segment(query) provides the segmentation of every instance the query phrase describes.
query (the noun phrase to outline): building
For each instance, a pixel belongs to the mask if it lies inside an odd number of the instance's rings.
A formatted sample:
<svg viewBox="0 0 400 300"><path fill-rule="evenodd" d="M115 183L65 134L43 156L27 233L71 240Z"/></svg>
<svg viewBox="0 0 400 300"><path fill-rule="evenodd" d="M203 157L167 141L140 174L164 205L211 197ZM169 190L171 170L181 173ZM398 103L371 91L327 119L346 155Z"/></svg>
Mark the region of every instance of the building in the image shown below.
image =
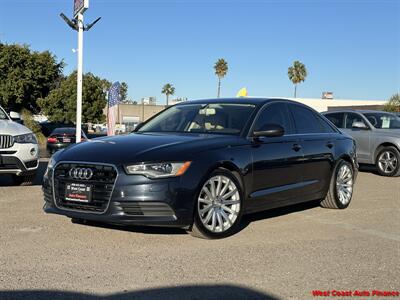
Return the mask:
<svg viewBox="0 0 400 300"><path fill-rule="evenodd" d="M116 123L119 124L124 125L123 127L127 129L123 131L132 131L135 126L139 123L145 121L154 115L163 110L166 106L162 105L140 104L132 104L134 103L127 104L121 103L118 105L117 112ZM103 114L107 115L107 109L105 109Z"/></svg>
<svg viewBox="0 0 400 300"><path fill-rule="evenodd" d="M284 98L287 99L293 100L307 105L313 108L319 112L344 108L363 109L382 110L387 101L383 100L366 100L336 99L329 99L307 98Z"/></svg>
<svg viewBox="0 0 400 300"><path fill-rule="evenodd" d="M145 97L141 99L141 103L145 105L156 105L156 97L155 97L149 96L151 97Z"/></svg>

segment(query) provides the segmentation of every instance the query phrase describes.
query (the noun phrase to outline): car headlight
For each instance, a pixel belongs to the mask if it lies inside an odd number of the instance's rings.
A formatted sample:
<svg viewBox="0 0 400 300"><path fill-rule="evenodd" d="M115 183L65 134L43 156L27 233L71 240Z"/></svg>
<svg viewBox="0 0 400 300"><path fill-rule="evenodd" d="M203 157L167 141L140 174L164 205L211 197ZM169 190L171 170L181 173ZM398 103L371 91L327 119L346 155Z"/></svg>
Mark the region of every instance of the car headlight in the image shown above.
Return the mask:
<svg viewBox="0 0 400 300"><path fill-rule="evenodd" d="M15 143L28 144L28 143L33 144L37 144L37 140L35 135L33 133L30 133L26 134L14 136L14 139Z"/></svg>
<svg viewBox="0 0 400 300"><path fill-rule="evenodd" d="M56 160L55 157L59 155L59 153L63 150L59 151L52 155L48 162L46 170L44 176L47 177L49 172L53 170L56 164Z"/></svg>
<svg viewBox="0 0 400 300"><path fill-rule="evenodd" d="M152 163L148 163L134 164L125 166L125 169L128 174L137 175L143 175L150 178L158 178L175 177L183 175L189 167L191 163L189 160L185 162L170 162Z"/></svg>

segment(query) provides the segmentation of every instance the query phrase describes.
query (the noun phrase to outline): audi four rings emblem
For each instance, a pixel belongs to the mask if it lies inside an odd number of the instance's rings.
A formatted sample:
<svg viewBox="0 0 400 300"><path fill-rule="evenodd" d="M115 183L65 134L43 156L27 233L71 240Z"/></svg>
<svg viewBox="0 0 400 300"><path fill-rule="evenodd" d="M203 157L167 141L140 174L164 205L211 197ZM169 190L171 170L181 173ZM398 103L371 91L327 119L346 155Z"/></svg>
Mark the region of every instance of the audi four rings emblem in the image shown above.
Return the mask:
<svg viewBox="0 0 400 300"><path fill-rule="evenodd" d="M88 168L72 168L71 170L70 168L69 175L70 177L76 179L83 179L88 180L92 178L93 174L93 173L92 169Z"/></svg>

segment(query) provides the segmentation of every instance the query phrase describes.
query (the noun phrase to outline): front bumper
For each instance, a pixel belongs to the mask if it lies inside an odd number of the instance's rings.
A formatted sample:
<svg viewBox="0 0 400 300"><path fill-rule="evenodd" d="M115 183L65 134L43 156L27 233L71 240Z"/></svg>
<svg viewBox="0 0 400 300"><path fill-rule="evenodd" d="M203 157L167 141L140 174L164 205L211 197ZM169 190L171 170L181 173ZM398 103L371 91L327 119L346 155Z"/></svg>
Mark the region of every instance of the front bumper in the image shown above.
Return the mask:
<svg viewBox="0 0 400 300"><path fill-rule="evenodd" d="M19 144L15 143L12 148L0 149L0 174L14 174L20 176L30 175L35 173L38 167L39 163L39 150L37 144Z"/></svg>
<svg viewBox="0 0 400 300"><path fill-rule="evenodd" d="M89 220L108 223L128 225L165 226L188 228L192 224L197 186L191 178L185 178L185 176L155 180L149 179L140 175L127 175L121 166L121 168L116 168L118 174L111 195L104 211L91 211L83 210L78 207L70 207L61 205L58 197L55 192L53 171L51 171L44 177L43 184L43 188L45 204L43 208L46 213L58 214L73 218Z"/></svg>

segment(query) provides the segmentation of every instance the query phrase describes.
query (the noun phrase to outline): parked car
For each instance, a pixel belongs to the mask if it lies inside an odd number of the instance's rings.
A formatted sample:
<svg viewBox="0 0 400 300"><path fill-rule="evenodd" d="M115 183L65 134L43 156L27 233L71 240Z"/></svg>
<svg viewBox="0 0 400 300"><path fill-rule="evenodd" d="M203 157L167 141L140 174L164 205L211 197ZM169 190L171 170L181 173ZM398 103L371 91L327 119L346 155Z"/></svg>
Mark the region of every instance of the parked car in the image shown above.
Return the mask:
<svg viewBox="0 0 400 300"><path fill-rule="evenodd" d="M362 110L339 110L341 111L325 112L324 114L329 120L344 132L348 133L356 140L357 148L357 155L359 163L376 165L378 172L384 176L400 176L400 118L394 114L380 111Z"/></svg>
<svg viewBox="0 0 400 300"><path fill-rule="evenodd" d="M12 120L11 117L17 121L20 115L14 112L10 112L11 118L1 106L0 108L0 174L11 174L15 184L22 185L27 185L32 184L39 164L39 152L37 140L34 134L26 127Z"/></svg>
<svg viewBox="0 0 400 300"><path fill-rule="evenodd" d="M76 143L76 131L75 127L64 127L60 128L57 128L51 132L51 133L47 139L47 150L52 154L57 151L64 148ZM88 140L88 139L84 131L81 131L81 140L82 142Z"/></svg>
<svg viewBox="0 0 400 300"><path fill-rule="evenodd" d="M347 208L352 198L357 166L354 140L346 134L342 133L321 115L307 106L289 100L237 98L185 102L168 108L144 123L137 126L135 132L129 135L102 138L72 146L56 153L49 162L43 183L45 205L43 211L67 216L77 222L88 220L130 225L157 225L181 227L190 230L194 236L206 238L222 238L237 232L242 214L318 199L323 207L341 209Z"/></svg>

